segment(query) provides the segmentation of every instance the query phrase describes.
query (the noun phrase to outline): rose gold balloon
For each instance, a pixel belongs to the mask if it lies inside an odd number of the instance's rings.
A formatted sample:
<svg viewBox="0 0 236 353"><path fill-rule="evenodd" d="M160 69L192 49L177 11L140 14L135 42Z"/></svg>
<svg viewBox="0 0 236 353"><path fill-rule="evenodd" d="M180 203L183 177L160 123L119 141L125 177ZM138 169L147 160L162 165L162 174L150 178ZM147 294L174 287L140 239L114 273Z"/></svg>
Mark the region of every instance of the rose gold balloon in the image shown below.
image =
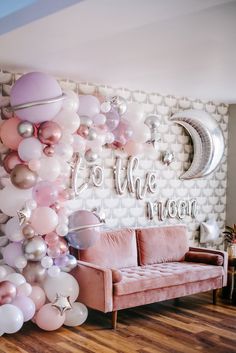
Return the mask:
<svg viewBox="0 0 236 353"><path fill-rule="evenodd" d="M23 234L26 239L29 239L34 237L35 233L34 229L33 228L30 224L27 224L23 227L22 232Z"/></svg>
<svg viewBox="0 0 236 353"><path fill-rule="evenodd" d="M79 129L77 130L77 134L85 138L88 136L89 132L89 128L85 125L80 125Z"/></svg>
<svg viewBox="0 0 236 353"><path fill-rule="evenodd" d="M13 152L8 153L6 157L4 158L3 162L3 166L7 173L11 173L11 172L14 168L17 165L23 163L23 162L20 158L17 152L15 151L11 151Z"/></svg>
<svg viewBox="0 0 236 353"><path fill-rule="evenodd" d="M57 245L60 250L60 255L64 255L68 253L69 252L67 242L63 239L59 239L58 244L59 245Z"/></svg>
<svg viewBox="0 0 236 353"><path fill-rule="evenodd" d="M0 306L5 304L9 304L12 302L16 295L16 287L12 282L8 281L4 281L0 282Z"/></svg>
<svg viewBox="0 0 236 353"><path fill-rule="evenodd" d="M43 150L44 154L49 157L53 156L55 152L54 147L52 146L46 146Z"/></svg>
<svg viewBox="0 0 236 353"><path fill-rule="evenodd" d="M12 171L10 176L12 184L17 187L21 189L29 189L33 187L36 184L37 180L37 174L29 169L26 165L22 164L17 164Z"/></svg>
<svg viewBox="0 0 236 353"><path fill-rule="evenodd" d="M61 139L62 133L61 127L55 122L53 121L46 121L48 122L43 122L40 126L38 132L38 137L41 142L48 145L52 145L55 144Z"/></svg>

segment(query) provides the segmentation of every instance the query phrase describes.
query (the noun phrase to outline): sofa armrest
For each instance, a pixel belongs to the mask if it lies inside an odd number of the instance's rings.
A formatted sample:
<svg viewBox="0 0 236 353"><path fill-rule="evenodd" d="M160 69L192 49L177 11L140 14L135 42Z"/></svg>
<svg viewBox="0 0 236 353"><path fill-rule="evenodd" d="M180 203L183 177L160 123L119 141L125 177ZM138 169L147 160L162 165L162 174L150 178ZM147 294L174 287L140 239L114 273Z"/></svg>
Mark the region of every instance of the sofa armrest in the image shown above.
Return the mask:
<svg viewBox="0 0 236 353"><path fill-rule="evenodd" d="M221 255L223 259L223 264L222 264L224 272L223 279L223 281L222 286L226 286L227 282L227 278L228 262L228 253L224 251L212 249L197 247L191 247L190 246L189 251L194 252L200 252L205 254L209 254Z"/></svg>
<svg viewBox="0 0 236 353"><path fill-rule="evenodd" d="M113 303L113 294L112 273L111 269L104 268L94 264L86 262L81 261L77 261L78 265L72 272L73 276L77 279L80 288L79 295L79 301L91 308L99 310L104 312L108 312L112 311Z"/></svg>

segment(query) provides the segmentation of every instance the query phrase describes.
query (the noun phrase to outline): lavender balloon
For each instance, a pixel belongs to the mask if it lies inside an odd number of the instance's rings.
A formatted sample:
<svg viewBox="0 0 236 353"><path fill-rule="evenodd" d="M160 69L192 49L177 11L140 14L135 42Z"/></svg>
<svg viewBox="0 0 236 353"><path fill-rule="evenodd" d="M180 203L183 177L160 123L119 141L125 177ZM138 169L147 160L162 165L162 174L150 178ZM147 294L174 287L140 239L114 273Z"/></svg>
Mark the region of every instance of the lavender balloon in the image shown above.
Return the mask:
<svg viewBox="0 0 236 353"><path fill-rule="evenodd" d="M69 242L70 246L77 249L86 249L90 247L98 240L100 232L100 225L99 227L100 222L96 215L89 211L84 210L80 210L72 214L69 218L69 232L66 236ZM84 229L80 229L81 226Z"/></svg>
<svg viewBox="0 0 236 353"><path fill-rule="evenodd" d="M106 125L109 131L112 131L116 129L119 124L120 120L120 117L118 113L115 109L112 108L109 112L105 114L106 116Z"/></svg>
<svg viewBox="0 0 236 353"><path fill-rule="evenodd" d="M62 91L56 79L44 73L38 72L32 72L24 75L16 81L12 88L10 96L10 101L12 106L29 103L42 100L46 100L58 97L62 95ZM52 103L39 105L27 108L16 110L16 114L21 120L25 120L29 121L33 123L38 123L49 120L53 119L60 110L62 106L62 100Z"/></svg>
<svg viewBox="0 0 236 353"><path fill-rule="evenodd" d="M15 265L15 259L20 256L23 256L22 244L17 242L13 242L8 245L2 250L3 254L4 263L12 267L16 266Z"/></svg>

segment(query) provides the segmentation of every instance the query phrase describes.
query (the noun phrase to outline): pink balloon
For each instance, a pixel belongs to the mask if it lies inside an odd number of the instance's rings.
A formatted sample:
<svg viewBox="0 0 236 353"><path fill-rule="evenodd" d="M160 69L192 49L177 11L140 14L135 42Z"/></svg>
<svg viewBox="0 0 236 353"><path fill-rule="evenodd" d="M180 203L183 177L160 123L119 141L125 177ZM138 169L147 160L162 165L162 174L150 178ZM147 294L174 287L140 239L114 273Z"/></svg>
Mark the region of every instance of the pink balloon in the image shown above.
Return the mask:
<svg viewBox="0 0 236 353"><path fill-rule="evenodd" d="M100 103L98 99L94 96L90 95L81 95L80 97L79 95L79 99L80 105L79 103L79 108L78 112L79 116L86 116L91 118L100 113Z"/></svg>
<svg viewBox="0 0 236 353"><path fill-rule="evenodd" d="M56 227L58 223L58 217L55 211L49 207L39 207L34 210L30 220L31 224L37 234L43 235L52 232Z"/></svg>
<svg viewBox="0 0 236 353"><path fill-rule="evenodd" d="M128 155L137 155L143 153L143 148L142 144L132 141L128 141L126 145L124 146L124 150L126 151Z"/></svg>
<svg viewBox="0 0 236 353"><path fill-rule="evenodd" d="M47 331L51 331L56 330L62 326L65 320L65 312L61 315L59 310L57 308L53 307L51 303L49 303L42 306L36 315L35 320L36 320L36 324L42 329Z"/></svg>
<svg viewBox="0 0 236 353"><path fill-rule="evenodd" d="M29 297L31 298L35 305L36 310L38 310L44 305L46 300L46 296L44 291L41 287L37 286L32 286L32 291Z"/></svg>
<svg viewBox="0 0 236 353"><path fill-rule="evenodd" d="M26 296L18 296L13 300L12 304L16 306L22 311L24 319L24 323L25 322L29 320L31 320L35 313L35 305L32 299Z"/></svg>
<svg viewBox="0 0 236 353"><path fill-rule="evenodd" d="M2 250L4 262L8 265L12 267L15 267L15 259L20 256L23 256L22 244L21 243L13 242L9 244Z"/></svg>
<svg viewBox="0 0 236 353"><path fill-rule="evenodd" d="M36 201L38 206L49 206L56 202L58 197L58 188L56 184L52 182L48 181L42 181L38 183L37 183L35 187L33 189L33 197L35 201Z"/></svg>
<svg viewBox="0 0 236 353"><path fill-rule="evenodd" d="M53 246L59 241L59 235L58 237L57 233L53 232L48 234L45 237L45 242L48 244L46 245Z"/></svg>
<svg viewBox="0 0 236 353"><path fill-rule="evenodd" d="M19 135L17 127L21 121L18 118L14 117L15 118L11 118L3 122L0 129L0 136L2 141L4 145L13 150L17 150L19 144L23 139L23 137Z"/></svg>
<svg viewBox="0 0 236 353"><path fill-rule="evenodd" d="M12 106L28 103L41 100L47 100L51 98L55 98L62 95L62 91L56 79L44 73L38 72L33 72L26 74L19 78L11 89L10 100ZM23 120L27 120L33 123L39 123L44 121L51 120L60 110L62 106L62 101L58 101L53 103L35 106L19 110L16 111L18 117Z"/></svg>

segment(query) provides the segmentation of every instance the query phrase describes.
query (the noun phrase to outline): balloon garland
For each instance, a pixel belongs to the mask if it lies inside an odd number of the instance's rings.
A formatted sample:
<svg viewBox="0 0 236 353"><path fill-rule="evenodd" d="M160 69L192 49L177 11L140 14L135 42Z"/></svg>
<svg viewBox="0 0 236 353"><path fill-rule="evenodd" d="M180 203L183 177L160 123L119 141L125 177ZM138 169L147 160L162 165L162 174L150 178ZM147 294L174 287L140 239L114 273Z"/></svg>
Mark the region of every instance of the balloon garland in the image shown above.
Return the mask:
<svg viewBox="0 0 236 353"><path fill-rule="evenodd" d="M142 153L144 142L155 142L159 122L157 116L150 116L144 124L144 114L137 103L128 104L124 98L117 96L99 100L96 96L89 95L79 96L73 91L63 92L55 79L45 73L33 72L21 76L12 87L10 98L12 116L0 124L0 136L4 152L1 171L1 183L3 187L0 194L1 223L4 229L4 235L0 239L0 249L3 259L0 266L0 334L18 332L25 321L31 320L44 330L55 330L63 325L74 326L82 324L87 318L87 309L82 303L76 302L79 292L79 284L69 272L77 265L77 260L69 251L70 246L76 249L85 249L92 245L98 238L103 219L91 211L80 210L71 214L67 206L67 201L75 198L71 180L71 166L74 158L81 155L87 163L95 163L103 147L121 148L130 155Z"/></svg>

